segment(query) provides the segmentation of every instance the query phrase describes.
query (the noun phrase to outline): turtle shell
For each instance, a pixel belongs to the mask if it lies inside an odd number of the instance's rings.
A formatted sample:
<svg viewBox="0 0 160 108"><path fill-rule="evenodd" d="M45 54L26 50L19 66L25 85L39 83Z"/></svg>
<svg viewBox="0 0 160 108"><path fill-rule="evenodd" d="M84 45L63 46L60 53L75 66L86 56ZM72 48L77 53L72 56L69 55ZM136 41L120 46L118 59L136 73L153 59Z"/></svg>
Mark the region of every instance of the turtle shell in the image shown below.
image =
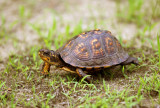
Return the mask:
<svg viewBox="0 0 160 108"><path fill-rule="evenodd" d="M62 59L67 63L73 66L83 68L93 68L108 67L119 64L127 60L128 56L128 53L126 53L119 42L110 32L106 30L102 30L96 29L97 30L88 31L80 34L74 37L70 40L58 50Z"/></svg>

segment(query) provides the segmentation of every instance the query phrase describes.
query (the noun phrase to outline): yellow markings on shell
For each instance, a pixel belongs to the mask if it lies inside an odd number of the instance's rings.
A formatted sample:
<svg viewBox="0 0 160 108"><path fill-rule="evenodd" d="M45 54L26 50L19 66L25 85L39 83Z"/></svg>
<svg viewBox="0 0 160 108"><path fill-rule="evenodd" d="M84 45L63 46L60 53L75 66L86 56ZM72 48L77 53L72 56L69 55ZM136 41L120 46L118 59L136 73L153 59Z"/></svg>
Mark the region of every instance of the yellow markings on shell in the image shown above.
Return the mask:
<svg viewBox="0 0 160 108"><path fill-rule="evenodd" d="M93 53L96 55L100 54L101 52L98 50L97 50Z"/></svg>
<svg viewBox="0 0 160 108"><path fill-rule="evenodd" d="M93 32L96 34L98 34L98 32L96 31Z"/></svg>
<svg viewBox="0 0 160 108"><path fill-rule="evenodd" d="M108 37L106 37L105 40L107 52L110 53L112 48L109 41L111 41L112 44L112 40Z"/></svg>
<svg viewBox="0 0 160 108"><path fill-rule="evenodd" d="M81 43L77 45L74 51L77 57L78 55L78 58L83 58L81 59L85 58L84 59L89 57L89 52L88 54L86 47L85 49L84 43Z"/></svg>
<svg viewBox="0 0 160 108"><path fill-rule="evenodd" d="M85 68L83 67L78 67L81 68Z"/></svg>
<svg viewBox="0 0 160 108"><path fill-rule="evenodd" d="M105 54L102 48L98 49L100 50L94 50L94 52L93 50L94 56L103 56Z"/></svg>
<svg viewBox="0 0 160 108"><path fill-rule="evenodd" d="M81 48L80 51L83 52L87 49L85 48Z"/></svg>
<svg viewBox="0 0 160 108"><path fill-rule="evenodd" d="M94 45L94 42L99 41L97 39L93 39L91 42L92 45Z"/></svg>
<svg viewBox="0 0 160 108"><path fill-rule="evenodd" d="M81 58L88 58L89 56L90 55L86 52L87 53L79 54L78 53L78 57Z"/></svg>
<svg viewBox="0 0 160 108"><path fill-rule="evenodd" d="M101 29L96 29L94 30L99 31Z"/></svg>
<svg viewBox="0 0 160 108"><path fill-rule="evenodd" d="M102 33L99 29L93 32L96 34L101 34Z"/></svg>
<svg viewBox="0 0 160 108"><path fill-rule="evenodd" d="M93 55L95 57L101 57L105 55L105 54L102 48L101 47L101 43L97 40L99 39L93 39L91 42Z"/></svg>
<svg viewBox="0 0 160 108"><path fill-rule="evenodd" d="M64 48L69 47L71 47L71 45L68 45L72 42L70 40L65 46Z"/></svg>
<svg viewBox="0 0 160 108"><path fill-rule="evenodd" d="M112 46L113 44L113 42L111 38L107 37L106 36L105 41L108 48L108 45Z"/></svg>
<svg viewBox="0 0 160 108"><path fill-rule="evenodd" d="M109 45L113 45L113 42L110 42Z"/></svg>
<svg viewBox="0 0 160 108"><path fill-rule="evenodd" d="M99 34L103 33L99 31L98 34Z"/></svg>
<svg viewBox="0 0 160 108"><path fill-rule="evenodd" d="M111 34L111 32L109 31L105 32Z"/></svg>
<svg viewBox="0 0 160 108"><path fill-rule="evenodd" d="M103 54L103 52L104 52L102 48L100 48L100 53Z"/></svg>
<svg viewBox="0 0 160 108"><path fill-rule="evenodd" d="M94 69L98 69L102 67L94 67Z"/></svg>
<svg viewBox="0 0 160 108"><path fill-rule="evenodd" d="M97 49L100 48L101 44L97 39L93 39L91 42L92 46L93 49ZM95 44L93 43L98 42Z"/></svg>
<svg viewBox="0 0 160 108"><path fill-rule="evenodd" d="M99 41L97 44L96 43L94 47L97 49L100 48L101 44Z"/></svg>
<svg viewBox="0 0 160 108"><path fill-rule="evenodd" d="M94 67L86 67L87 70L90 70Z"/></svg>
<svg viewBox="0 0 160 108"><path fill-rule="evenodd" d="M84 39L88 37L88 35L79 35L79 37Z"/></svg>
<svg viewBox="0 0 160 108"><path fill-rule="evenodd" d="M77 45L76 48L77 54L79 52L80 54L79 49L80 48L82 47L83 49L84 44L82 43L81 43Z"/></svg>
<svg viewBox="0 0 160 108"><path fill-rule="evenodd" d="M104 68L107 68L111 66L109 66L104 66Z"/></svg>

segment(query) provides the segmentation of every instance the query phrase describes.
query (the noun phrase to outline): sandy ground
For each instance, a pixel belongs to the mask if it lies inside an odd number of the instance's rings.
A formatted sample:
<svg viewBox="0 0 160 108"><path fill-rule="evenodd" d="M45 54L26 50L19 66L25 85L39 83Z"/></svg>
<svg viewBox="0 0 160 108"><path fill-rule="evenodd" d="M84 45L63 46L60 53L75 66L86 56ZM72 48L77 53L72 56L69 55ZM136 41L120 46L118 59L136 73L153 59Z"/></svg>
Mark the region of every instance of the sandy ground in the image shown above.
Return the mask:
<svg viewBox="0 0 160 108"><path fill-rule="evenodd" d="M46 0L45 2L42 0L37 0L37 2L16 0L16 3L11 0L1 0L0 3L0 12L1 16L4 16L5 20L5 25L4 25L6 29L10 28L10 27L13 22L17 22L16 23L10 31L12 35L9 34L7 42L1 45L0 46L0 50L1 50L0 54L2 59L7 58L9 54L13 53L17 53L17 51L25 51L26 47L32 46L36 44L38 44L38 38L39 38L38 34L34 31L33 30L29 24L35 24L43 26L43 25L48 28L50 27L53 21L53 18L55 18L57 22L61 22L58 24L58 32L62 32L66 29L65 28L62 24L66 26L68 23L71 27L71 31L73 28L81 19L83 21L82 26L84 30L87 29L88 25L91 29L94 29L93 24L95 23L94 21L100 22L101 19L106 20L105 24L98 24L98 28L102 29L106 29L111 30L113 34L117 36L120 35L126 40L128 40L132 39L136 32L137 32L136 27L134 24L125 24L117 23L116 14L116 3L112 0L104 0L100 1L92 0L82 0L77 2L77 1L72 2L72 1L63 1ZM29 8L27 9L26 7L26 13L31 12L31 14L27 20L27 24L25 24L23 28L20 22L19 10L22 5ZM18 43L15 47L12 42L13 37L17 39ZM48 10L52 8L55 9L55 14ZM0 26L2 22L1 20L0 24ZM60 21L65 21L63 22Z"/></svg>

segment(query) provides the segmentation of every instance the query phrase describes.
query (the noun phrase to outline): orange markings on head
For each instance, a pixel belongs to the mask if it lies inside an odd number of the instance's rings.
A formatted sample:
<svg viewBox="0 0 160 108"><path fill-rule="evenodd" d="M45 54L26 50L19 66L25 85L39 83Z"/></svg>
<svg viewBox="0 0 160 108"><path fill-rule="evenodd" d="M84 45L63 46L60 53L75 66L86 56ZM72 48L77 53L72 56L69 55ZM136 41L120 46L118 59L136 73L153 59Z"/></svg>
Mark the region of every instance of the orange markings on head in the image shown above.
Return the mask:
<svg viewBox="0 0 160 108"><path fill-rule="evenodd" d="M48 62L50 62L50 58L48 57L41 57L42 60Z"/></svg>
<svg viewBox="0 0 160 108"><path fill-rule="evenodd" d="M99 31L101 29L96 29L96 31Z"/></svg>

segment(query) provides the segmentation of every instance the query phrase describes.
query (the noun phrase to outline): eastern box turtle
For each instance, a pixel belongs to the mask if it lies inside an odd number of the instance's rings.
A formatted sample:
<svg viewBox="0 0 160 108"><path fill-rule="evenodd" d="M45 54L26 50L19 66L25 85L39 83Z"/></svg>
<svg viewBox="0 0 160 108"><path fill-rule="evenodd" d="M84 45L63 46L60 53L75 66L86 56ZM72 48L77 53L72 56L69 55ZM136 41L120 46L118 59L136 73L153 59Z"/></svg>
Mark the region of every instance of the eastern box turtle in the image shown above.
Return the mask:
<svg viewBox="0 0 160 108"><path fill-rule="evenodd" d="M93 30L82 33L74 37L70 40L64 45L62 47L55 51L46 49L43 49L39 50L39 55L44 62L42 69L42 74L43 74L47 75L50 70L50 66L53 65L64 70L76 73L81 77L85 77L87 75L86 72L90 72L99 69L99 70L113 66L120 65L125 65L133 63L133 64L138 65L138 59L133 57L131 57L126 53L117 39L112 35L110 31L95 29L97 30ZM86 78L89 82L91 78L88 76Z"/></svg>

